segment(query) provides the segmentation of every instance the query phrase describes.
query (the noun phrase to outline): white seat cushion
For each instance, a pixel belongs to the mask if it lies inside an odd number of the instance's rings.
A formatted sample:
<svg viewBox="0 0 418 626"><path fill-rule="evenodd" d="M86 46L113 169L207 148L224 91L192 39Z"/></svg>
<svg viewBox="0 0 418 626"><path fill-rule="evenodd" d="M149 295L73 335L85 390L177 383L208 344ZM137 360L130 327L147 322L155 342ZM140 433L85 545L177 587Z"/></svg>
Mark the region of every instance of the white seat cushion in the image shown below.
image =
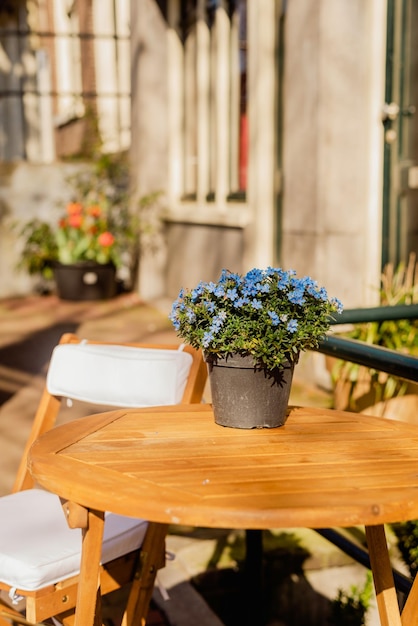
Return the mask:
<svg viewBox="0 0 418 626"><path fill-rule="evenodd" d="M23 590L36 590L79 573L81 553L81 529L69 529L59 498L55 495L39 489L30 489L0 498L0 579L12 587ZM147 521L106 513L104 538L102 550L102 564L141 547L147 527Z"/></svg>
<svg viewBox="0 0 418 626"><path fill-rule="evenodd" d="M81 343L57 345L53 352L47 376L47 387L50 393L57 396L66 397L86 402L111 406L134 407L157 406L178 404L182 398L193 359L190 354L181 350L139 348L127 346L100 345Z"/></svg>

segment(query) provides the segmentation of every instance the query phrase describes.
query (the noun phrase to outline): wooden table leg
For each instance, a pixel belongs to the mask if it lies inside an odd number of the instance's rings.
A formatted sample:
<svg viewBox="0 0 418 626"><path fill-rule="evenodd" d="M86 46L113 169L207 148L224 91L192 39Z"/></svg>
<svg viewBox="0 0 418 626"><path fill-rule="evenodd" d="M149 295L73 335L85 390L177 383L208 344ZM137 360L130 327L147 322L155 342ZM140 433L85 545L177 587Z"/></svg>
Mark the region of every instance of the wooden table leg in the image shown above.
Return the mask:
<svg viewBox="0 0 418 626"><path fill-rule="evenodd" d="M366 535L377 600L378 609L381 623L381 626L402 626L399 608L390 560L389 557L385 533L383 525L366 526Z"/></svg>
<svg viewBox="0 0 418 626"><path fill-rule="evenodd" d="M87 528L83 528L82 551L79 583L78 587L77 598L75 622L75 626L102 626L101 609L100 582L100 565L104 524L104 513L92 510L88 510Z"/></svg>
<svg viewBox="0 0 418 626"><path fill-rule="evenodd" d="M402 626L415 626L417 621L418 611L418 576L416 576L414 580L413 584L407 598L406 602L402 611Z"/></svg>
<svg viewBox="0 0 418 626"><path fill-rule="evenodd" d="M158 570L165 565L165 541L168 529L167 524L149 522L146 534L140 551L138 568L131 589L126 608L122 621L122 626L144 626L146 623L146 619L153 591L156 575Z"/></svg>

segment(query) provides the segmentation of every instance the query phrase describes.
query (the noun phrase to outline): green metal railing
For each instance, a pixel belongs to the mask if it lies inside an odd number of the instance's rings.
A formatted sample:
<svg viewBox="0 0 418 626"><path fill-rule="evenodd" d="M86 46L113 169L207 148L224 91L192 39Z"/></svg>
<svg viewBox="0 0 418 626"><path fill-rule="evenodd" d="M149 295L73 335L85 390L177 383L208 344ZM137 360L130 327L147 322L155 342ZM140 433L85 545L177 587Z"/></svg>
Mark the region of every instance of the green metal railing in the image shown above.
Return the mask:
<svg viewBox="0 0 418 626"><path fill-rule="evenodd" d="M384 372L414 382L418 382L418 358L379 346L348 338L329 335L319 344L318 352ZM418 319L418 305L401 305L359 309L353 309L345 311L336 319L332 319L332 325L338 325L350 323L376 322L389 320Z"/></svg>
<svg viewBox="0 0 418 626"><path fill-rule="evenodd" d="M418 358L385 348L356 340L328 335L320 344L318 350L319 352L390 374L409 381L418 382ZM382 322L388 320L398 320L407 319L414 320L418 318L418 305L401 305L347 310L330 322L334 325L374 322ZM367 551L362 547L349 539L340 532L334 529L317 529L317 532L359 563L370 569L370 563ZM412 580L393 568L393 575L397 589L407 594L411 588Z"/></svg>
<svg viewBox="0 0 418 626"><path fill-rule="evenodd" d="M372 345L361 341L341 337L327 336L320 344L318 351L325 354L371 368L414 382L418 382L418 358L379 346Z"/></svg>
<svg viewBox="0 0 418 626"><path fill-rule="evenodd" d="M408 319L418 319L418 305L413 304L411 305L406 305L386 306L366 308L360 308L344 310L341 314L331 320L332 325L352 323L375 322L391 320Z"/></svg>

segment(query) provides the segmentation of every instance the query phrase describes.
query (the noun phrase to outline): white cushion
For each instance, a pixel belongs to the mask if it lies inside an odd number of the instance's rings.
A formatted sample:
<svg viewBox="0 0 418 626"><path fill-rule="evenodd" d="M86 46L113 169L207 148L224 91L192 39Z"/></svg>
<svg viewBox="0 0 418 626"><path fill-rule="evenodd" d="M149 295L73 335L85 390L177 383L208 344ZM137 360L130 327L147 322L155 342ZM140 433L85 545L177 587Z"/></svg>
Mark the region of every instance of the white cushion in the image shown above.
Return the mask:
<svg viewBox="0 0 418 626"><path fill-rule="evenodd" d="M23 590L36 590L79 573L81 553L81 529L69 529L58 496L39 489L30 489L0 498L0 579L11 586ZM147 521L107 513L105 520L104 538L102 550L102 564L141 547L147 526Z"/></svg>
<svg viewBox="0 0 418 626"><path fill-rule="evenodd" d="M181 350L167 350L140 348L125 346L110 346L82 343L58 345L53 352L47 376L47 388L51 394L91 403L113 406L134 407L156 406L178 404L182 398L193 359L190 354Z"/></svg>

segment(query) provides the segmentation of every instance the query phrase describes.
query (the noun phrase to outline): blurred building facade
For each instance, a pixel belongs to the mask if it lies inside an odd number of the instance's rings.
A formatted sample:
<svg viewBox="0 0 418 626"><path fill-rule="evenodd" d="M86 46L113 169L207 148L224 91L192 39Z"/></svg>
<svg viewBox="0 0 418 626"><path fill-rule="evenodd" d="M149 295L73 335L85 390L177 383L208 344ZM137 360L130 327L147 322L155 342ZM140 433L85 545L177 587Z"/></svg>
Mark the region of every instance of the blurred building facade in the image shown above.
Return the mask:
<svg viewBox="0 0 418 626"><path fill-rule="evenodd" d="M61 159L88 151L88 142L100 141L101 149L110 152L129 150L133 187L139 196L161 190L165 199L164 237L159 250L142 258L139 288L143 297L175 296L181 287L216 278L223 266L235 271L278 264L313 276L349 307L377 304L380 272L385 263L405 261L417 250L418 128L415 110L418 54L413 35L418 24L418 9L412 0L110 0L6 0L0 10L0 159L0 267L9 269L13 251L4 229L12 216L49 211L47 188L54 197L60 194ZM5 281L0 277L0 295L5 294Z"/></svg>

